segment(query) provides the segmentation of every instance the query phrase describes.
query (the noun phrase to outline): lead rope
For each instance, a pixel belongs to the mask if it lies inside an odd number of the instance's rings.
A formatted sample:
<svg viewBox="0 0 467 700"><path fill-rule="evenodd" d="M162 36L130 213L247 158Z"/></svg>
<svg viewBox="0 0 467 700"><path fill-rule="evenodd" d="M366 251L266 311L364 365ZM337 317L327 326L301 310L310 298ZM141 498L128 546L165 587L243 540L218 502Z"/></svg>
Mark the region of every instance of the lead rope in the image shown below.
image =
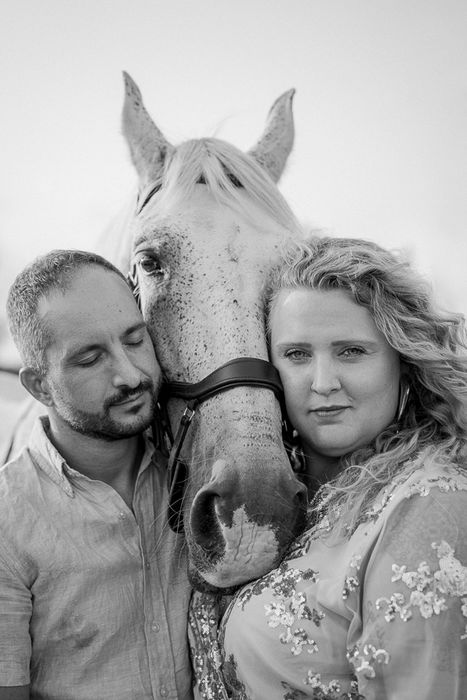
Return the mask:
<svg viewBox="0 0 467 700"><path fill-rule="evenodd" d="M193 399L186 406L182 415L177 432L170 451L167 469L167 480L169 492L168 517L169 525L174 532L179 533L183 531L183 512L181 506L183 499L185 487L188 476L188 469L184 461L180 458L180 454L186 435L194 417L198 403L197 399Z"/></svg>

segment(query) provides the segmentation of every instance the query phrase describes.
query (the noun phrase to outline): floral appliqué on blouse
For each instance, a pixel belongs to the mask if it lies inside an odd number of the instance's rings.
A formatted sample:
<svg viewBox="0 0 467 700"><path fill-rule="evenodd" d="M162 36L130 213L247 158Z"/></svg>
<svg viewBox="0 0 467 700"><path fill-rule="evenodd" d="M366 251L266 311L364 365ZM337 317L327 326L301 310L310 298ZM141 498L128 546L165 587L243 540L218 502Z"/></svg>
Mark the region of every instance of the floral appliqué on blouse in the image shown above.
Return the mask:
<svg viewBox="0 0 467 700"><path fill-rule="evenodd" d="M393 574L391 582L402 581L411 592L407 601L405 594L395 593L389 598L379 598L376 602L377 609L384 609L386 622L392 622L399 614L400 620L407 621L412 618L414 610L418 608L419 614L426 619L439 614L448 609L446 599L450 597L459 597L461 603L460 610L467 619L467 570L454 555L454 550L447 542L443 541L439 544L432 542L432 548L436 551L439 562L439 569L433 573L425 561L421 562L416 571L408 571L405 565L400 566L396 564L392 565ZM461 639L467 639L467 624Z"/></svg>

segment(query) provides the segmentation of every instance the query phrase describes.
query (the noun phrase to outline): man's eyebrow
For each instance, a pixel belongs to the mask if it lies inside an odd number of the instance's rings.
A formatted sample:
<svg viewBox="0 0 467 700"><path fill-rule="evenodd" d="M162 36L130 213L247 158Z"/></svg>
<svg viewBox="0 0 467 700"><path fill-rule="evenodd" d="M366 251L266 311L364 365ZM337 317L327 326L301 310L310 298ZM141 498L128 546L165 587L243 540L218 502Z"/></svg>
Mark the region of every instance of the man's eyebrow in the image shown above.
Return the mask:
<svg viewBox="0 0 467 700"><path fill-rule="evenodd" d="M126 336L130 335L139 330L148 328L147 327L147 323L143 320L126 329L122 335L122 336Z"/></svg>
<svg viewBox="0 0 467 700"><path fill-rule="evenodd" d="M101 347L99 343L89 343L91 344L81 346L72 350L66 354L64 359L66 363L71 363L75 360L89 352L99 349Z"/></svg>
<svg viewBox="0 0 467 700"><path fill-rule="evenodd" d="M90 343L90 344L81 346L70 351L70 353L65 356L65 362L72 362L76 359L85 354L101 348L103 346L99 343ZM143 320L129 327L122 333L122 337L127 337L132 334L140 330L148 328L146 322Z"/></svg>

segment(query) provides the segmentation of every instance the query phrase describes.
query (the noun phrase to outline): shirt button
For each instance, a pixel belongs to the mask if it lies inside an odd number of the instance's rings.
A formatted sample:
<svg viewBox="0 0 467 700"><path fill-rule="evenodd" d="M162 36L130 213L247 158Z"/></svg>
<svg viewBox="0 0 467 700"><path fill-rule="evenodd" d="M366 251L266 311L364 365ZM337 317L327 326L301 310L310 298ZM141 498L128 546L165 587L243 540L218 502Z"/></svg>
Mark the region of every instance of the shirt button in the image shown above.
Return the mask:
<svg viewBox="0 0 467 700"><path fill-rule="evenodd" d="M165 686L161 686L160 689L160 694L162 697L166 697L168 694L167 688Z"/></svg>
<svg viewBox="0 0 467 700"><path fill-rule="evenodd" d="M153 623L151 627L151 629L155 632L159 632L160 630L160 625L157 623Z"/></svg>
<svg viewBox="0 0 467 700"><path fill-rule="evenodd" d="M119 515L119 519L121 520L125 520L126 516L127 515L123 512L120 512Z"/></svg>

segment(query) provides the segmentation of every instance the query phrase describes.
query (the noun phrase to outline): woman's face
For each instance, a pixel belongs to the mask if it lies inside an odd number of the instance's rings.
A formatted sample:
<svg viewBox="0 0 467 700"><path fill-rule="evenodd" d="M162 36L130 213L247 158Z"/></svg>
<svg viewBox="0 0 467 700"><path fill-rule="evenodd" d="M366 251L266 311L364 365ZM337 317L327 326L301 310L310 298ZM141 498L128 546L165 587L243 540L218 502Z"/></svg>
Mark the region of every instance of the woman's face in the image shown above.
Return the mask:
<svg viewBox="0 0 467 700"><path fill-rule="evenodd" d="M279 372L283 382L288 416L293 426L298 432L305 446L311 453L337 458L367 444L393 421L397 409L399 389L400 367L399 356L378 330L369 311L355 302L349 294L341 290L315 290L301 288L281 290L270 314L272 360Z"/></svg>

